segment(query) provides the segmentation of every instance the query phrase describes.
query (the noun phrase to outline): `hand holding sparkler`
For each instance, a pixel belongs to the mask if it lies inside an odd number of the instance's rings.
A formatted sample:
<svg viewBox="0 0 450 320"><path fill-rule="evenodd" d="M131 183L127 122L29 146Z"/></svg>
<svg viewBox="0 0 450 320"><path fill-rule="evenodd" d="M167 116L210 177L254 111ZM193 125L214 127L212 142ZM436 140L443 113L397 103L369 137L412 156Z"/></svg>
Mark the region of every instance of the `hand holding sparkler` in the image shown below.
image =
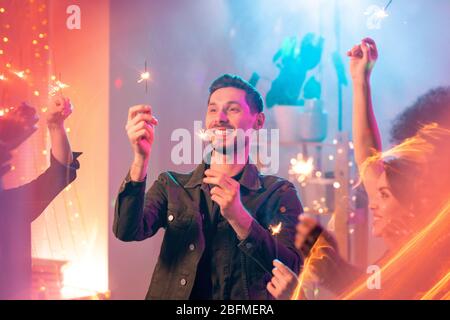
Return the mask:
<svg viewBox="0 0 450 320"><path fill-rule="evenodd" d="M147 166L151 152L152 145L154 140L154 126L158 125L158 121L152 114L152 108L148 105L137 105L130 108L128 114L128 120L126 125L126 129L128 137L134 152L134 161L130 173L132 180L137 181L142 181L145 177Z"/></svg>
<svg viewBox="0 0 450 320"><path fill-rule="evenodd" d="M370 38L366 38L362 40L361 44L355 45L347 54L350 58L350 71L352 78L354 82L361 81L368 81L370 77L373 68L378 58L378 52L377 47L375 41Z"/></svg>
<svg viewBox="0 0 450 320"><path fill-rule="evenodd" d="M240 186L239 182L225 174L209 168L205 173L204 183L215 185L211 190L211 199L220 206L222 216L228 221L236 233L239 239L243 240L248 236L253 219L241 202L240 190Z"/></svg>
<svg viewBox="0 0 450 320"><path fill-rule="evenodd" d="M237 213L243 206L241 202L240 195L240 184L235 180L227 175L212 169L205 170L205 178L203 179L203 183L215 185L211 190L211 199L217 203L218 203L221 209L221 214L227 219L234 219Z"/></svg>
<svg viewBox="0 0 450 320"><path fill-rule="evenodd" d="M60 97L53 97L50 106L47 111L47 116L46 118L49 129L60 128L64 126L64 121L72 114L73 108L70 99L66 98L61 95Z"/></svg>
<svg viewBox="0 0 450 320"><path fill-rule="evenodd" d="M64 97L60 91L59 97L53 97L50 105L46 113L47 126L48 126L51 143L52 144L51 148L52 156L60 163L67 166L71 165L73 161L73 155L66 130L64 124L65 120L72 114L73 108L70 99Z"/></svg>
<svg viewBox="0 0 450 320"><path fill-rule="evenodd" d="M270 282L268 282L266 287L269 292L272 296L278 300L290 300L296 289L298 284L298 278L296 274L288 267L278 260L274 260L273 263L274 268L272 271L273 276Z"/></svg>
<svg viewBox="0 0 450 320"><path fill-rule="evenodd" d="M296 227L295 246L298 250L300 250L305 258L308 256L313 247L320 236L323 236L333 249L334 248L337 252L338 248L337 243L333 236L324 228L320 225L318 221L314 217L307 214L301 214L298 218L299 222Z"/></svg>
<svg viewBox="0 0 450 320"><path fill-rule="evenodd" d="M305 214L301 214L298 218L299 222L296 227L295 245L298 250L300 250L305 243L312 230L317 226L318 226L318 223L315 218Z"/></svg>

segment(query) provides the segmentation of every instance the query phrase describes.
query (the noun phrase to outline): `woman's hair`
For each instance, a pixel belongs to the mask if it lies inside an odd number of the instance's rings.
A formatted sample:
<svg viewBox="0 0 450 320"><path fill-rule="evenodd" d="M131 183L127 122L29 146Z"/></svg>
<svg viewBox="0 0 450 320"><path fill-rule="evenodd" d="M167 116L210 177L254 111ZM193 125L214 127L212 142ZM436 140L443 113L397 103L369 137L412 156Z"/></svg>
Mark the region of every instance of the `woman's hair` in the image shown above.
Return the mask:
<svg viewBox="0 0 450 320"><path fill-rule="evenodd" d="M415 136L407 139L401 143L384 152L380 152L376 153L365 161L361 167L360 173L363 181L367 167L376 163L382 163L388 184L394 197L407 209L416 215L428 211L432 210L442 204L448 197L450 189L450 130L445 128L439 127L435 122L422 127Z"/></svg>
<svg viewBox="0 0 450 320"><path fill-rule="evenodd" d="M414 136L424 125L432 123L438 123L440 127L450 129L450 87L438 87L430 90L421 96L410 106L398 115L396 117L393 122L390 133L391 133L391 142L394 144L398 144L405 140L406 138Z"/></svg>

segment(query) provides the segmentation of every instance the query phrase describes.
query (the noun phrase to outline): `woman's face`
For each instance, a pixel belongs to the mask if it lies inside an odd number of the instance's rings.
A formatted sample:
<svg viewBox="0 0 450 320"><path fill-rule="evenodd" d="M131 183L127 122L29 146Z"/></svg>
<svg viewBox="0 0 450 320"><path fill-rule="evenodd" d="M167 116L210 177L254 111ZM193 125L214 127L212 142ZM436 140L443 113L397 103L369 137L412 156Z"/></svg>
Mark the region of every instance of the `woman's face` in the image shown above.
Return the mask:
<svg viewBox="0 0 450 320"><path fill-rule="evenodd" d="M369 207L373 215L372 234L377 237L385 235L387 228L391 223L393 219L401 217L407 214L407 211L393 195L388 183L385 173L382 173L377 180L377 186L375 194L369 196Z"/></svg>

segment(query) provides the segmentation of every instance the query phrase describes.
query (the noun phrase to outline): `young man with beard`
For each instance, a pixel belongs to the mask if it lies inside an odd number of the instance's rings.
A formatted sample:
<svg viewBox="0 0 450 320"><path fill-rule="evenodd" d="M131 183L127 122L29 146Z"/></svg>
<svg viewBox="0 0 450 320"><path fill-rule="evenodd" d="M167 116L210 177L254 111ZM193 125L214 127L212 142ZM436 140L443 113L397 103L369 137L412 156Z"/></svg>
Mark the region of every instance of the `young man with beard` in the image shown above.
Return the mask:
<svg viewBox="0 0 450 320"><path fill-rule="evenodd" d="M222 75L211 84L206 116L206 128L212 133L211 140L213 148L209 161L205 161L189 173L163 172L145 194L146 173L154 139L154 128L158 123L150 106L140 105L130 108L126 130L134 152L134 160L117 198L113 230L116 237L123 241L140 241L153 236L161 228L165 229L163 244L146 299L271 299L267 286L272 285L271 290L283 290L283 284L269 283L271 269L278 264L277 258L297 273L302 260L294 245L295 225L302 208L295 188L290 182L275 176L261 175L255 165L249 162L249 141L242 144L236 142L236 131L260 130L264 125L263 100L254 87L239 77L231 75ZM269 229L281 222L281 233L274 236ZM230 161L230 151L236 152L232 160L244 157L245 161Z"/></svg>

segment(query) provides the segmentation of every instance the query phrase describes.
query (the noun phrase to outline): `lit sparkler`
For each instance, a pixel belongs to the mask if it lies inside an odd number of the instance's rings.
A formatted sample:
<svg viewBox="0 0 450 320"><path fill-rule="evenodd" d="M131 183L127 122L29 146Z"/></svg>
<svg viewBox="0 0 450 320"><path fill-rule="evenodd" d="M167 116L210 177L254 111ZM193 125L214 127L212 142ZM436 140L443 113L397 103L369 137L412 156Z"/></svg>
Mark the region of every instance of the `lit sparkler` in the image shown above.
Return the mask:
<svg viewBox="0 0 450 320"><path fill-rule="evenodd" d="M390 6L393 0L390 0L387 4L387 5L382 8L376 5L372 5L368 7L364 13L364 15L368 16L366 24L367 24L368 29L372 30L375 29L380 29L382 20L389 16L387 12L388 7Z"/></svg>
<svg viewBox="0 0 450 320"><path fill-rule="evenodd" d="M270 225L270 227L269 227L272 233L272 235L276 236L277 235L280 233L282 226L282 222L279 223L275 226Z"/></svg>
<svg viewBox="0 0 450 320"><path fill-rule="evenodd" d="M59 81L56 81L52 84L49 85L49 95L53 97L54 96L59 92L61 92L63 88L64 89L69 87L69 85L65 84L58 80Z"/></svg>
<svg viewBox="0 0 450 320"><path fill-rule="evenodd" d="M143 71L140 75L140 79L136 82L141 83L145 81L145 91L147 94L148 90L148 81L149 81L151 76L148 70L147 69L147 61L145 61L144 72Z"/></svg>
<svg viewBox="0 0 450 320"><path fill-rule="evenodd" d="M300 183L306 180L306 178L310 176L314 170L313 159L314 158L310 157L309 158L305 160L302 154L298 154L296 158L292 158L290 162L291 165L289 170L289 174L295 175Z"/></svg>
<svg viewBox="0 0 450 320"><path fill-rule="evenodd" d="M276 238L277 235L281 232L282 226L282 222L279 222L278 224L274 226L275 225L270 225L269 228L272 234L275 238L275 247L276 259L278 259L278 242Z"/></svg>
<svg viewBox="0 0 450 320"><path fill-rule="evenodd" d="M196 133L199 138L203 141L210 141L211 137L211 133L210 130L202 129L201 129Z"/></svg>
<svg viewBox="0 0 450 320"><path fill-rule="evenodd" d="M25 77L25 71L16 71L14 72L13 72L16 76L22 79L26 78Z"/></svg>

